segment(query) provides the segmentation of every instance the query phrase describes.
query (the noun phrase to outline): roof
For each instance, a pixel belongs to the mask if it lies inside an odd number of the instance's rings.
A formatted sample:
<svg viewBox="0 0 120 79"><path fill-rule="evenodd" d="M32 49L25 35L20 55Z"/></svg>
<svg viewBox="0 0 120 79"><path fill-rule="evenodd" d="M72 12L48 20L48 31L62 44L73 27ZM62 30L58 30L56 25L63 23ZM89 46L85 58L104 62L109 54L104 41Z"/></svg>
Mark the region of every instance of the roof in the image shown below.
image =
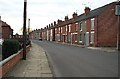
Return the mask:
<svg viewBox="0 0 120 79"><path fill-rule="evenodd" d="M11 25L9 25L5 22L1 20L0 21L2 23L2 27L5 26L11 27L9 26Z"/></svg>
<svg viewBox="0 0 120 79"><path fill-rule="evenodd" d="M109 4L108 4L93 10L89 12L90 13L86 15L84 14L80 15L78 19L75 20L75 22L81 21L89 18L92 18L99 15L104 11L105 11L108 6L112 4L115 4L117 2L113 2Z"/></svg>
<svg viewBox="0 0 120 79"><path fill-rule="evenodd" d="M67 25L72 23L73 21L73 19L70 19L66 21L62 24L64 25Z"/></svg>

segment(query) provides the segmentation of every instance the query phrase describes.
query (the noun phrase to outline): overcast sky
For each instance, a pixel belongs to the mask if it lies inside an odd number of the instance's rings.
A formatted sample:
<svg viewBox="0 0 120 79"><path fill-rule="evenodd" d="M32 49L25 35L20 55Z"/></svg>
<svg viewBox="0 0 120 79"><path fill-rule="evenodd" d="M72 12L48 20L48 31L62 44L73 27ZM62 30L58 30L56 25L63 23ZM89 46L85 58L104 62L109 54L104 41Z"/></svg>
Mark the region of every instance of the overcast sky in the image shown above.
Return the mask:
<svg viewBox="0 0 120 79"><path fill-rule="evenodd" d="M28 1L27 12L27 18L30 18L31 20L31 28L34 29L38 29L42 28L51 23L54 23L52 22L59 20L57 19L61 19L63 20L66 15L68 15L70 19L72 16L73 12L77 12L78 14L78 15L83 13L84 11L84 7L87 6L91 8L92 10L96 8L100 7L104 5L112 2L116 1L118 0L26 0ZM21 28L23 27L23 8L24 0L0 0L0 16L1 16L3 21L7 22L11 27L13 30L14 28L14 34L17 33L19 33Z"/></svg>

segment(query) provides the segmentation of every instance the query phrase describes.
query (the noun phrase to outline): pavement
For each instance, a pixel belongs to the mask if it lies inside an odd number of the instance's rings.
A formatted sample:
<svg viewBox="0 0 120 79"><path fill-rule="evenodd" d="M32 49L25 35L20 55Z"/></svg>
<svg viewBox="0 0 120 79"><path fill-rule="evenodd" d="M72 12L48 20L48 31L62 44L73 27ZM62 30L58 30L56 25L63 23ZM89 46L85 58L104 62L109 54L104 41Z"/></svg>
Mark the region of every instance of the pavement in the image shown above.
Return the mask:
<svg viewBox="0 0 120 79"><path fill-rule="evenodd" d="M82 45L74 44L65 43L55 42L56 43L69 45L75 46L83 48L87 48L93 50L98 50L111 53L112 52L117 52L118 50L114 47L90 47Z"/></svg>
<svg viewBox="0 0 120 79"><path fill-rule="evenodd" d="M117 52L117 49L114 47L87 47L88 49L99 50L106 52L112 53L110 52Z"/></svg>
<svg viewBox="0 0 120 79"><path fill-rule="evenodd" d="M21 61L17 63L14 67L14 68L9 71L5 76L6 77L53 77L53 75L48 61L47 56L45 52L41 47L34 43L32 43L32 46L30 52L27 53L27 59L25 60L19 60Z"/></svg>

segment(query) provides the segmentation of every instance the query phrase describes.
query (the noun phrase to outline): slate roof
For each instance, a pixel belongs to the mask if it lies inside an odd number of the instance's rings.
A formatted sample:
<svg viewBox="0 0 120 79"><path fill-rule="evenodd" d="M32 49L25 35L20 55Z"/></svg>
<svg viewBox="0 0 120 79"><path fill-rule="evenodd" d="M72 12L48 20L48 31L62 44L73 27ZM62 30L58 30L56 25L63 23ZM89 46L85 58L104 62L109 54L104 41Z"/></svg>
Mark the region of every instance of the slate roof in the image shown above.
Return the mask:
<svg viewBox="0 0 120 79"><path fill-rule="evenodd" d="M86 15L84 14L80 15L78 19L75 20L75 22L81 21L89 18L92 18L99 15L104 11L105 11L108 6L112 4L115 4L117 2L113 2L111 3L106 5L98 8L91 11L90 12L90 13Z"/></svg>
<svg viewBox="0 0 120 79"><path fill-rule="evenodd" d="M98 8L90 11L89 14L85 15L84 13L80 15L75 19L72 18L67 21L64 21L60 24L56 24L55 26L48 28L51 29L55 28L66 25L71 24L74 22L72 21L76 22L88 19L88 18L92 18L99 15L104 11L106 10L108 6L112 4L116 4L116 2L111 2L113 3L110 3L101 7Z"/></svg>

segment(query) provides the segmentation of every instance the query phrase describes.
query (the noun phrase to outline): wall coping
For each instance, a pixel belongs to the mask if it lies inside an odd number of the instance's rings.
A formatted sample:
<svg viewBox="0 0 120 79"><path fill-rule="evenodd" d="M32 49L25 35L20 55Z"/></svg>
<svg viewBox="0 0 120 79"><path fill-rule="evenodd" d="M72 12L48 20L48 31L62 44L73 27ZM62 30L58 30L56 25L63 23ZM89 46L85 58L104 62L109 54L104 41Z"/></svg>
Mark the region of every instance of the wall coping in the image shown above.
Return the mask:
<svg viewBox="0 0 120 79"><path fill-rule="evenodd" d="M0 62L0 67L1 67L7 62L20 53L23 49L20 50L16 53L7 58Z"/></svg>
<svg viewBox="0 0 120 79"><path fill-rule="evenodd" d="M22 51L24 50L22 49L20 50L16 53L12 55L0 62L0 67L1 67L7 62L16 56ZM25 47L27 48L31 46L29 45L27 46Z"/></svg>

